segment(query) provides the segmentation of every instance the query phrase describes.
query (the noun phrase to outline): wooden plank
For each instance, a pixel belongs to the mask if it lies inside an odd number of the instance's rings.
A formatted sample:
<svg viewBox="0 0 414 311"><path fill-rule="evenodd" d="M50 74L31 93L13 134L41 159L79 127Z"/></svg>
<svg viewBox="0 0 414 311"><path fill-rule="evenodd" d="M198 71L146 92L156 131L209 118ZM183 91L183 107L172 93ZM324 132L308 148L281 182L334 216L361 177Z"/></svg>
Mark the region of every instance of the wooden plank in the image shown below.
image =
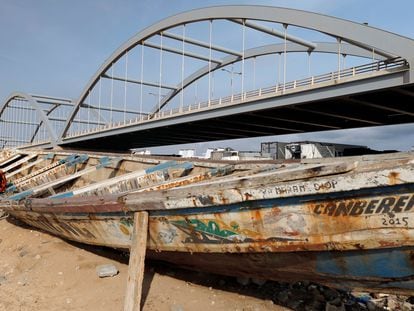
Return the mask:
<svg viewBox="0 0 414 311"><path fill-rule="evenodd" d="M218 183L211 180L209 184L201 183L174 188L167 191L158 191L135 193L130 193L119 199L123 201L126 209L131 211L165 209L177 209L182 208L205 207L218 205L235 204L245 201L250 201L319 194L326 194L334 192L344 192L354 190L372 188L383 186L414 183L414 163L381 170L354 172L350 171L344 174L321 175L311 178L305 174L303 179L297 179L298 175L292 173L290 177L285 175L287 173L262 176L257 179L255 175L246 180L240 179ZM287 177L284 180L278 177Z"/></svg>
<svg viewBox="0 0 414 311"><path fill-rule="evenodd" d="M69 197L83 195L101 195L113 193L121 193L135 190L146 182L150 182L152 179L154 183L158 180L163 181L167 178L169 178L168 169L175 167L180 168L182 173L192 167L191 163L187 162L186 165L178 164L174 161L170 161L142 170L136 171L118 176L76 189L59 194L53 197L54 198Z"/></svg>
<svg viewBox="0 0 414 311"><path fill-rule="evenodd" d="M41 158L37 160L29 163L27 165L23 166L20 168L16 170L15 170L9 174L6 175L6 178L9 180L14 176L21 172L41 163L42 162L46 160L45 158Z"/></svg>
<svg viewBox="0 0 414 311"><path fill-rule="evenodd" d="M128 192L129 194L134 193L153 191L160 190L166 190L171 188L180 187L191 184L200 182L211 179L217 176L225 176L232 173L234 169L233 165L232 165L211 169L208 171L201 174L195 175L191 175L180 178L178 178L159 183L155 183L152 185L147 186L135 191Z"/></svg>
<svg viewBox="0 0 414 311"><path fill-rule="evenodd" d="M33 153L34 154L30 154L23 158L15 162L14 162L8 166L2 169L2 170L4 173L8 173L11 169L15 168L20 165L25 163L26 162L27 162L35 157L37 157L37 154Z"/></svg>
<svg viewBox="0 0 414 311"><path fill-rule="evenodd" d="M60 212L68 210L86 212L92 212L105 209L110 205L111 210L118 208L123 211L127 210L133 212L153 210L175 209L234 204L247 201L274 199L321 194L325 194L328 198L330 193L341 192L414 183L414 162L409 164L392 166L381 170L353 170L343 174L323 175L318 177L299 179L290 177L288 181L270 176L256 180L254 177L246 180L240 179L238 183L227 181L216 184L211 179L210 184L200 183L179 186L166 191L161 187L155 187L154 191L128 193L124 195L110 195L99 198L94 197L68 198L64 200L54 199L30 199L30 205L25 206L25 202L13 205L13 209L22 210L29 208L33 211L46 212ZM11 210L7 203L0 204L0 208ZM286 177L285 173L280 176L278 177Z"/></svg>
<svg viewBox="0 0 414 311"><path fill-rule="evenodd" d="M124 304L124 311L136 311L140 310L142 286L144 274L145 255L146 251L148 228L148 212L142 211L134 214L134 222L132 239L131 243L129 264L126 294Z"/></svg>
<svg viewBox="0 0 414 311"><path fill-rule="evenodd" d="M14 179L13 185L17 186L33 178L34 177L40 177L49 174L49 170L55 169L59 167L63 167L64 163L63 161L58 160L46 166L34 171L29 174L15 180Z"/></svg>
<svg viewBox="0 0 414 311"><path fill-rule="evenodd" d="M4 166L17 159L20 157L20 154L14 154L9 157L3 160L0 164L0 166Z"/></svg>
<svg viewBox="0 0 414 311"><path fill-rule="evenodd" d="M279 182L284 182L329 175L345 173L353 170L357 164L353 163L341 164L336 163L329 165L313 165L289 167L284 169L264 171L251 175L247 171L248 177L242 174L226 176L212 180L182 187L174 189L168 193L168 197L176 197L175 193L178 191L184 192L182 198L186 198L189 193L194 193L193 189L201 189L206 192L214 193L221 189L227 188L231 189L245 187L264 187L265 185L272 184ZM124 202L133 202L136 198L139 202L142 197L142 193L132 192L126 195ZM162 199L164 202L165 198Z"/></svg>
<svg viewBox="0 0 414 311"><path fill-rule="evenodd" d="M68 167L76 167L76 163L77 164L85 163L90 158L86 155L79 155L75 154L69 156L65 158L52 163L49 165L16 180L14 180L13 185L20 191L26 190L40 184L50 181L49 176L53 179L58 175L63 172L64 174L68 173ZM42 179L46 176L46 180ZM72 173L73 169L69 172Z"/></svg>

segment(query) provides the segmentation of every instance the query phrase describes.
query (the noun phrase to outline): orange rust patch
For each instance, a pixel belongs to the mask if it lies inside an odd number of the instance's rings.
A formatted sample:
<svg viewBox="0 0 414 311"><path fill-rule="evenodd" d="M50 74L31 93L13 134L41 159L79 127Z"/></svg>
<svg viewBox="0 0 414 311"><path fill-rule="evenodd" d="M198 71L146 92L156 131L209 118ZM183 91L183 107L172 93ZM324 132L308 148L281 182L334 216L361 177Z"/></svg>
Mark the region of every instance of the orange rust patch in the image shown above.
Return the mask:
<svg viewBox="0 0 414 311"><path fill-rule="evenodd" d="M399 183L399 173L397 172L390 172L388 176L389 181L389 185L395 185Z"/></svg>
<svg viewBox="0 0 414 311"><path fill-rule="evenodd" d="M214 213L214 217L220 221L223 221L222 217L222 213Z"/></svg>
<svg viewBox="0 0 414 311"><path fill-rule="evenodd" d="M254 216L253 217L254 219L261 222L262 221L261 216L261 212L259 210L255 210L253 213Z"/></svg>
<svg viewBox="0 0 414 311"><path fill-rule="evenodd" d="M313 245L325 245L331 241L330 236L333 234L347 233L348 232L357 231L367 228L367 222L365 217L355 217L341 216L333 217L326 214L315 214L314 210L316 207L317 203L313 202L310 202L306 204L309 211L312 216L307 219L307 226L309 226L309 230L313 233L311 240L309 244L313 250L315 246ZM325 203L328 203L330 200L326 200ZM330 201L334 203L337 201L333 200Z"/></svg>
<svg viewBox="0 0 414 311"><path fill-rule="evenodd" d="M223 197L222 199L222 203L225 205L229 204L229 200L228 199Z"/></svg>
<svg viewBox="0 0 414 311"><path fill-rule="evenodd" d="M251 199L252 199L253 196L249 193L247 192L244 193L245 199L247 201Z"/></svg>
<svg viewBox="0 0 414 311"><path fill-rule="evenodd" d="M256 210L251 212L251 217L253 221L253 225L255 229L256 230L257 230L259 234L259 232L263 232L264 230L264 226L261 212L258 210ZM261 236L260 234L257 235Z"/></svg>
<svg viewBox="0 0 414 311"><path fill-rule="evenodd" d="M119 227L122 233L126 235L130 235L130 233L128 229L129 228L126 228L122 223Z"/></svg>
<svg viewBox="0 0 414 311"><path fill-rule="evenodd" d="M273 216L277 216L281 213L281 209L277 207L273 207L271 210L270 215Z"/></svg>
<svg viewBox="0 0 414 311"><path fill-rule="evenodd" d="M391 241L386 241L380 240L379 243L380 246L383 247L389 247L400 246L399 243L395 243Z"/></svg>
<svg viewBox="0 0 414 311"><path fill-rule="evenodd" d="M286 231L283 233L289 236L297 236L301 235L301 233L297 231L292 231L288 232Z"/></svg>

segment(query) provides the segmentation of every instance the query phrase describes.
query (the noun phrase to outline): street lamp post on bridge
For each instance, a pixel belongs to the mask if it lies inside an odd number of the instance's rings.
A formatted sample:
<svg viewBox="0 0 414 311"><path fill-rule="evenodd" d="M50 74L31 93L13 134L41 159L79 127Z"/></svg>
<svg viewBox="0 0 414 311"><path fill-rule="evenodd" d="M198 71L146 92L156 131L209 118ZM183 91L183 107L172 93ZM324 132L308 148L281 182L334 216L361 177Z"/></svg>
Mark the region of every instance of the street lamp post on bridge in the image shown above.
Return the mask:
<svg viewBox="0 0 414 311"><path fill-rule="evenodd" d="M230 74L230 79L231 93L231 97L233 100L233 75L235 74L242 75L242 73L240 72L234 72L234 68L235 67L231 66L231 70L230 70L223 68L221 70Z"/></svg>

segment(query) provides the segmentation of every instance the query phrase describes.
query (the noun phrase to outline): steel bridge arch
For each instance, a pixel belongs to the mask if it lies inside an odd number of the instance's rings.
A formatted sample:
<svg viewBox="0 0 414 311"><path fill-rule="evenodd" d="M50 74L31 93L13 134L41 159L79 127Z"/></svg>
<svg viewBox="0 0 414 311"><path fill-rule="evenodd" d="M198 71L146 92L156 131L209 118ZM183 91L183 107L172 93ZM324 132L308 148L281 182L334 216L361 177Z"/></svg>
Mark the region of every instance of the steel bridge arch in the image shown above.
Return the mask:
<svg viewBox="0 0 414 311"><path fill-rule="evenodd" d="M231 20L239 23L248 20L253 20L278 23L289 26L289 25L312 30L331 36L367 51L375 51L376 54L386 58L403 57L410 65L414 58L414 40L383 30L366 25L334 17L316 13L293 9L265 6L239 5L231 5L197 9L175 15L160 21L146 28L132 37L115 51L101 66L85 87L76 103L71 115L68 119L59 138L60 143L65 136L80 107L90 91L97 83L102 75L118 60L128 51L140 44L145 43L146 39L174 27L195 22L213 20ZM317 50L317 45L308 45L306 49L310 52ZM407 80L410 81L414 79L414 72L410 69ZM299 40L295 42L306 46Z"/></svg>
<svg viewBox="0 0 414 311"><path fill-rule="evenodd" d="M48 120L48 115L55 110L57 106L51 109L47 114L42 109L38 110L37 108L39 104L36 98L29 94L20 92L17 92L12 94L8 97L0 110L0 119L3 112L11 101L18 98L27 100L31 105L33 109L36 109L40 116L43 116ZM245 51L245 59L273 54L280 54L284 52L284 44L270 44L246 50ZM371 53L361 48L347 44L342 46L342 54L347 55L370 58L372 57ZM316 48L311 52L316 53L326 53L337 54L337 44L330 42L316 42ZM209 73L209 66L206 65L184 79L183 88L184 88ZM221 62L210 69L211 72L226 66L240 61L240 58L236 56L228 56L221 59ZM286 49L286 53L307 52L308 49L302 45L294 43L288 43ZM176 90L171 92L166 96L161 105L165 104L180 92L181 83L176 86ZM54 142L53 146L55 147L57 142L56 133L51 126L50 142ZM32 143L43 122L44 118L42 117L42 122L38 124L32 135L31 141ZM383 60L386 58L376 54L376 60Z"/></svg>
<svg viewBox="0 0 414 311"><path fill-rule="evenodd" d="M171 90L160 102L160 109L164 106L173 98L181 92L185 88L208 74L224 67L242 61L239 57L231 55L223 58L219 64L206 65L185 78L183 81L176 85L175 90ZM273 54L282 54L285 50L284 44L271 44L245 50L244 55L244 60L248 59ZM369 58L372 58L372 53L367 51L364 49L348 44L342 46L341 50L341 54L346 55ZM312 51L312 53L318 53L337 54L338 52L336 43L328 42L316 42L316 47ZM309 49L302 45L294 43L289 43L286 47L286 53L308 52ZM385 60L386 58L380 55L375 55L375 60ZM158 109L151 114L153 115L158 112Z"/></svg>
<svg viewBox="0 0 414 311"><path fill-rule="evenodd" d="M31 136L30 143L32 143L43 123L49 134L51 147L57 147L57 141L58 137L51 124L47 116L41 107L39 102L31 95L23 92L14 92L9 95L4 102L0 109L0 123L2 118L3 114L11 102L16 99L23 100L27 101L31 108L35 110L41 121L37 125Z"/></svg>

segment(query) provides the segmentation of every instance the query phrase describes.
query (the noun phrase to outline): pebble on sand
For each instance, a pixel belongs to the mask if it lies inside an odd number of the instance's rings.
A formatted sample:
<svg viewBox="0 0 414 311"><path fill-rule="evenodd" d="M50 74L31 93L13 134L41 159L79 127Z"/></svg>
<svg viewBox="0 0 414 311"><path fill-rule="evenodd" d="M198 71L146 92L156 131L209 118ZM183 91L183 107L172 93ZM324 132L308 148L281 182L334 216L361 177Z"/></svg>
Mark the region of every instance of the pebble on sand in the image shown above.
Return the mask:
<svg viewBox="0 0 414 311"><path fill-rule="evenodd" d="M119 272L119 271L115 265L111 264L104 264L106 265L101 265L96 267L96 271L98 276L101 278L107 277L111 277L116 276Z"/></svg>

